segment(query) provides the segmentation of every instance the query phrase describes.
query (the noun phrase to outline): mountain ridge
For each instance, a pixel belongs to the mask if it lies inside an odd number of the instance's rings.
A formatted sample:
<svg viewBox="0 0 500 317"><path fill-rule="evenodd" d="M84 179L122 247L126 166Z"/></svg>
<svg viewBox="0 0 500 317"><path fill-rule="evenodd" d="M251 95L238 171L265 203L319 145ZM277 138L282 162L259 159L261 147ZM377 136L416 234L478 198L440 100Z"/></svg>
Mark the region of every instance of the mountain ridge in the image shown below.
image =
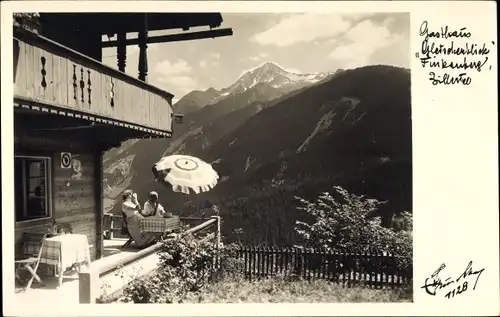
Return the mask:
<svg viewBox="0 0 500 317"><path fill-rule="evenodd" d="M377 65L343 71L317 83L265 101L245 101L241 107L239 99L205 107L187 116L183 132L171 140L158 140L138 141L117 155L114 161L130 162L132 168L125 169L136 175L128 185L144 197L150 189L158 191L165 207L181 215L198 215L194 203L209 200L216 203L224 220L223 233L230 237L233 229L244 228L246 242L281 244L295 243L297 238L292 232L295 220L305 220L304 215L297 211L294 196L312 199L322 192L330 190L332 185L342 185L352 192L388 202L380 211L386 225L393 214L412 209L412 163L410 73L407 69ZM213 191L194 197L184 197L154 183L149 166L162 156L174 153L191 154L211 163L220 175L220 181ZM274 91L271 85L264 83L262 87ZM244 96L250 96L254 87L250 87ZM231 112L217 112L229 108ZM108 165L113 164L113 159L108 159ZM116 203L114 212L120 212ZM190 116L195 123L189 125Z"/></svg>
<svg viewBox="0 0 500 317"><path fill-rule="evenodd" d="M271 87L276 89L282 93L287 93L300 88L317 83L340 71L332 72L302 73L294 73L285 70L273 62L266 62L241 75L234 83L227 87L220 89L216 89L212 87L205 90L199 90L191 91L176 102L173 106L176 112L187 114L198 110L206 106L215 104L233 95L242 93L250 89L259 84L267 83Z"/></svg>

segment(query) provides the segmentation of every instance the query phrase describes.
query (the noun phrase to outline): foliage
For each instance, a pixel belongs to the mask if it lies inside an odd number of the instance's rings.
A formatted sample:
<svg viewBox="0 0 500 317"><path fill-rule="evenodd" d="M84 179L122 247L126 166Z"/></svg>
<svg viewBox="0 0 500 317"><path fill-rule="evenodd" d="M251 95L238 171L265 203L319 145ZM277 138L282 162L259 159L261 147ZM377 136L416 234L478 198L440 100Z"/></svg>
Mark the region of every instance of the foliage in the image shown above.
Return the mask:
<svg viewBox="0 0 500 317"><path fill-rule="evenodd" d="M26 29L37 31L40 29L40 25L39 20L40 15L37 13L28 13L24 12L22 13L13 13L14 23Z"/></svg>
<svg viewBox="0 0 500 317"><path fill-rule="evenodd" d="M307 281L293 274L293 267L288 267L284 273L272 278L249 281L245 280L242 271L243 261L236 256L241 245L234 243L217 246L214 242L213 235L209 235L204 238L196 238L189 234L179 239L165 241L160 254L160 259L157 269L148 275L137 278L124 289L123 295L118 301L122 302L145 303L199 303L210 302L214 303L263 302L380 302L411 301L411 290L374 290L358 287L347 289L326 280L317 280ZM112 302L112 298L108 297L101 300L101 302ZM403 231L394 233L394 235L402 234ZM217 263L212 260L218 258Z"/></svg>
<svg viewBox="0 0 500 317"><path fill-rule="evenodd" d="M397 231L382 226L380 217L373 217L377 209L383 202L349 193L339 186L334 186L334 195L326 192L322 194L314 201L310 201L297 197L302 205L297 208L314 217L315 221L311 224L304 222L296 221L296 231L304 240L309 247L332 249L346 249L352 252L364 252L375 249L379 252L388 252L398 256L398 268L404 270L410 268L412 257L412 229L411 225L412 217L407 211L402 214L404 226L410 229Z"/></svg>
<svg viewBox="0 0 500 317"><path fill-rule="evenodd" d="M209 284L203 289L197 292L189 293L184 302L187 303L291 303L316 303L320 302L324 303L347 302L412 302L412 291L411 287L407 289L374 289L359 287L345 288L341 286L325 280L315 280L311 281L299 280L293 280L277 277L275 278L263 279L254 281L250 281L241 279L225 279L218 282Z"/></svg>
<svg viewBox="0 0 500 317"><path fill-rule="evenodd" d="M149 278L136 280L125 288L121 301L139 303L175 303L182 302L188 293L198 291L210 281L216 281L225 278L234 278L238 275L240 262L234 258L236 245L218 246L214 243L213 234L203 238L197 238L191 235L185 235L179 239L166 240L160 254L160 259L157 270ZM217 254L219 270L214 270Z"/></svg>
<svg viewBox="0 0 500 317"><path fill-rule="evenodd" d="M232 232L233 235L236 239L238 244L241 244L242 242L242 237L244 236L244 232L242 228L234 228Z"/></svg>
<svg viewBox="0 0 500 317"><path fill-rule="evenodd" d="M22 12L18 13L13 13L13 17L16 19L20 19L24 18L31 19L36 19L40 17L39 13L31 13L25 12Z"/></svg>

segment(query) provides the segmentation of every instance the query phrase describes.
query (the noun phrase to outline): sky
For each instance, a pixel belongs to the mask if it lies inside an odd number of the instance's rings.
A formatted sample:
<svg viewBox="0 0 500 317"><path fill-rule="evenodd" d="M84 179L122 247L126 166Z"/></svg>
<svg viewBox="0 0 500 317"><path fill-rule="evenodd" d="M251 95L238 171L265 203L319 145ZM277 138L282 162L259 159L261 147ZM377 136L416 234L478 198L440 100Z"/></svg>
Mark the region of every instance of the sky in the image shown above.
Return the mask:
<svg viewBox="0 0 500 317"><path fill-rule="evenodd" d="M410 18L408 13L357 13L353 14L265 13L222 13L223 21L221 28L233 28L233 36L191 41L162 43L148 45L148 82L175 95L174 102L192 90L205 90L211 87L221 89L234 83L241 75L267 61L273 62L290 71L302 73L325 72L377 64L383 64L409 68L410 60L409 28ZM126 72L133 77L138 77L138 62L139 50L137 46L128 46ZM105 48L103 52L103 63L117 68L116 48ZM151 31L149 36L184 32L181 30ZM208 27L191 28L188 32L208 30ZM128 34L127 38L135 38L138 34Z"/></svg>

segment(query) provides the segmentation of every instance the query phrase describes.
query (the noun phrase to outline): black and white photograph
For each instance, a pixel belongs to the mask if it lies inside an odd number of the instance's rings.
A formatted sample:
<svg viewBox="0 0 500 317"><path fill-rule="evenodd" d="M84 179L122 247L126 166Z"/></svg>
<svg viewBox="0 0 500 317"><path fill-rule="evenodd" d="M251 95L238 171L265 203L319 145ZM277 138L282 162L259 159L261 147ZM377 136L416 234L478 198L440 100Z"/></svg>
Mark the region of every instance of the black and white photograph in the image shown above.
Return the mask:
<svg viewBox="0 0 500 317"><path fill-rule="evenodd" d="M418 209L415 230L428 237L416 249L444 247L435 240L452 238L438 212L445 204L425 205L467 184L448 177L447 164L458 163L463 157L445 164L440 151L449 151L458 143L449 143L433 132L438 125L429 104L424 116L422 104L437 93L479 84L480 70L472 75L466 55L461 76L469 81L439 82L437 75L462 66L438 61L438 48L424 49L433 38L443 42L456 37L472 38L477 33L452 33L457 24L439 28L436 21L414 19L410 10L340 10L289 12L255 12L226 10L220 5L189 10L135 6L136 10L74 10L47 12L28 8L11 12L13 87L13 140L2 137L2 160L6 141L14 152L8 170L12 195L12 213L2 208L13 220L12 238L1 240L12 249L14 274L6 281L15 290L12 299L20 307L94 304L86 307L131 307L104 304L168 304L178 310L193 304L281 304L400 303L413 306L417 299L457 301L456 296L474 296L474 289L492 281L493 268L476 256L475 251L458 240L453 261L445 251L433 251L434 258L414 260L414 209ZM430 191L433 180L423 176L431 172L456 184ZM463 108L448 113L450 120L458 120ZM415 162L417 155L431 157L424 166ZM435 150L422 151L424 142ZM478 123L479 114L469 119ZM428 131L422 120L427 115Z"/></svg>
<svg viewBox="0 0 500 317"><path fill-rule="evenodd" d="M412 139L409 56L409 13L308 14L219 13L20 13L14 15L14 87L16 248L20 253L16 265L16 290L24 298L58 299L61 291L72 301L106 303L374 302L412 301ZM91 292L95 282L100 292Z"/></svg>

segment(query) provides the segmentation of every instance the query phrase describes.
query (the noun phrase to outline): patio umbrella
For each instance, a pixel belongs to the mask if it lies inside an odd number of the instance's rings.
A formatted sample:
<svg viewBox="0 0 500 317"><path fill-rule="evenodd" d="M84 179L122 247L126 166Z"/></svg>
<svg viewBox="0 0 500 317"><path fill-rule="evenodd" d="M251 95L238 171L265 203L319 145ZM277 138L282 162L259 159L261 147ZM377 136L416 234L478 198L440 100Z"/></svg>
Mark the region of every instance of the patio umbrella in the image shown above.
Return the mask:
<svg viewBox="0 0 500 317"><path fill-rule="evenodd" d="M155 177L155 180L159 181L166 185L171 186L173 191L189 194L191 190L197 194L208 191L215 187L219 177L217 173L212 167L211 165L196 157L184 155L171 155L163 158L153 166L152 171Z"/></svg>

